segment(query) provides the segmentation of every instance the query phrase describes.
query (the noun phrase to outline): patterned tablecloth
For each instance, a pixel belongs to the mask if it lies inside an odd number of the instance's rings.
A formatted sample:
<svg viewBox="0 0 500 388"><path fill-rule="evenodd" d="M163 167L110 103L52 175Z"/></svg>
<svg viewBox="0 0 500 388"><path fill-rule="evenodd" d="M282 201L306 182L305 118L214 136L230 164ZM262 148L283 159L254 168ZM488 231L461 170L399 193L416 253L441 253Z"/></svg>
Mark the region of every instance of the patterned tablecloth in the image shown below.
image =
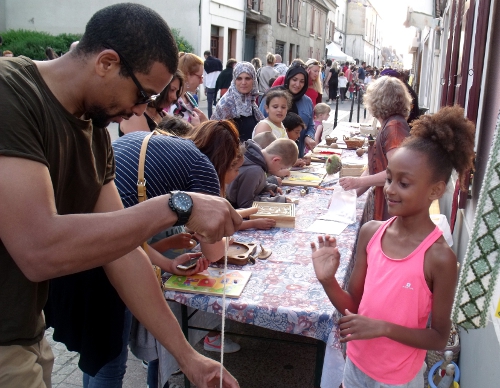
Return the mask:
<svg viewBox="0 0 500 388"><path fill-rule="evenodd" d="M321 214L326 212L332 192L324 188L334 185L338 180L338 174L326 178L320 189L312 188L305 197L300 197L300 187L293 187L289 197L300 200L296 208L296 229L276 228L269 230L248 230L235 233L235 240L242 242L255 242L274 252L267 260L257 260L256 265L234 266L229 267L252 272L252 276L239 299L226 299L226 317L233 320L278 331L315 338L323 341L340 350L339 333L337 322L340 315L332 305L316 278L311 260L310 241L317 241L318 234L305 231ZM365 196L361 196L357 202L357 221L346 228L337 238L341 261L336 277L340 284L344 285L349 278L354 264L353 255L358 231L365 201ZM203 311L220 314L222 310L222 298L217 296L184 293L168 290L164 293L166 298ZM308 168L309 172L321 172L323 167L318 165ZM345 157L356 157L353 152L347 151Z"/></svg>

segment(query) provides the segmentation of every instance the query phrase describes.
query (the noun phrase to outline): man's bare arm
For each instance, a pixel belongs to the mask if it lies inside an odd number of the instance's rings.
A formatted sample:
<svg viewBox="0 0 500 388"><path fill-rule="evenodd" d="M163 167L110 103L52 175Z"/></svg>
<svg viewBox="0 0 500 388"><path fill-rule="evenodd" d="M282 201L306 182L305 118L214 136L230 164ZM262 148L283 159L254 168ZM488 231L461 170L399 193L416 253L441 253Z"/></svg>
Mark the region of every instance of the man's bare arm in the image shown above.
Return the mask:
<svg viewBox="0 0 500 388"><path fill-rule="evenodd" d="M130 252L151 236L172 225L177 221L177 216L168 206L168 196L155 197L136 206L107 213L62 215L57 214L51 180L47 167L40 163L21 158L0 156L0 197L2 201L0 208L0 238L18 266L31 281L40 281L104 265ZM210 242L218 241L225 235L231 235L241 222L241 218L225 200L216 197L190 193L193 199L193 213L197 217L191 217L188 226L202 238ZM99 200L111 196L121 203L115 184L111 182L102 188Z"/></svg>

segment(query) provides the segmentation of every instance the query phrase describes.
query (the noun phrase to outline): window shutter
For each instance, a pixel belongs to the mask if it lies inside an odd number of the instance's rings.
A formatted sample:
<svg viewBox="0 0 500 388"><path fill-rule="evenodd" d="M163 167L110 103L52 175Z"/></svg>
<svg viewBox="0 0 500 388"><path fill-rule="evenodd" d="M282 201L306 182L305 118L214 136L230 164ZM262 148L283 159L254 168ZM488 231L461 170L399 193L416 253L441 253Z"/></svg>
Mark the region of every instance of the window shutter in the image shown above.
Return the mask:
<svg viewBox="0 0 500 388"><path fill-rule="evenodd" d="M277 10L277 19L278 23L282 23L281 22L282 0L277 0L277 5L278 3Z"/></svg>
<svg viewBox="0 0 500 388"><path fill-rule="evenodd" d="M300 29L301 19L301 12L303 7L302 6L302 2L300 1L297 2L298 10L298 15L297 28Z"/></svg>
<svg viewBox="0 0 500 388"><path fill-rule="evenodd" d="M252 0L247 0L247 7L248 9L252 9Z"/></svg>
<svg viewBox="0 0 500 388"><path fill-rule="evenodd" d="M258 0L259 2L259 12L261 13L263 12L264 4L264 0Z"/></svg>
<svg viewBox="0 0 500 388"><path fill-rule="evenodd" d="M288 25L291 25L292 23L291 6L291 0L286 0L286 19L285 23Z"/></svg>

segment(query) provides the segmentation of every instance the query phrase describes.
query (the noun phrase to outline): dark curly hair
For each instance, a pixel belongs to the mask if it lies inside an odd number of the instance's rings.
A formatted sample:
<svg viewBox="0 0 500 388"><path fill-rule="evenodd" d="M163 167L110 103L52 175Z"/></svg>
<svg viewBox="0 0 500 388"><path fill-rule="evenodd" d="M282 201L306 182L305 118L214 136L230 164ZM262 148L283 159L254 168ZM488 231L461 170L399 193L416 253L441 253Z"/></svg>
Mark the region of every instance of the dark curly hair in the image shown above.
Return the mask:
<svg viewBox="0 0 500 388"><path fill-rule="evenodd" d="M410 136L401 145L401 147L417 151L427 156L428 164L433 172L433 180L448 182L454 168L458 173L462 189L467 189L464 185L464 178L465 174L468 170L473 169L475 130L475 125L464 116L464 109L457 105L450 107L443 107L436 113L432 115L423 115L419 119L412 122Z"/></svg>
<svg viewBox="0 0 500 388"><path fill-rule="evenodd" d="M133 72L148 74L154 62L158 62L164 65L172 75L178 68L178 49L172 33L164 19L157 13L151 9L139 4L129 3L120 3L103 8L94 14L87 24L83 35L75 49L71 51L72 55L83 56L94 54L108 48L115 50L123 57L130 66ZM129 76L127 69L122 65L119 73L125 76Z"/></svg>

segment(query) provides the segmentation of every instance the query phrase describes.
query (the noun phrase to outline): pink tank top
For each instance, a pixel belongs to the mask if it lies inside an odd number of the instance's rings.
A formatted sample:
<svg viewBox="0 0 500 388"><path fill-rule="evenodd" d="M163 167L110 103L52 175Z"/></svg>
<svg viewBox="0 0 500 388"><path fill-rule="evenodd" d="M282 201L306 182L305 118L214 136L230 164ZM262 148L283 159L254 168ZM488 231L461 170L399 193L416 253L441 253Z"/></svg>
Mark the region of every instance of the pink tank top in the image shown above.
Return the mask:
<svg viewBox="0 0 500 388"><path fill-rule="evenodd" d="M425 329L432 306L432 295L426 283L424 275L424 256L426 251L443 233L436 227L411 254L402 259L392 259L383 253L381 243L382 236L387 228L397 218L395 217L385 222L373 236L367 246L367 271L362 299L357 313L372 318L386 321L407 327ZM427 351L408 346L384 337L366 340L355 340L347 344L347 354L351 360L359 369L372 378L381 383L396 385L406 384L413 379L422 367Z"/></svg>

